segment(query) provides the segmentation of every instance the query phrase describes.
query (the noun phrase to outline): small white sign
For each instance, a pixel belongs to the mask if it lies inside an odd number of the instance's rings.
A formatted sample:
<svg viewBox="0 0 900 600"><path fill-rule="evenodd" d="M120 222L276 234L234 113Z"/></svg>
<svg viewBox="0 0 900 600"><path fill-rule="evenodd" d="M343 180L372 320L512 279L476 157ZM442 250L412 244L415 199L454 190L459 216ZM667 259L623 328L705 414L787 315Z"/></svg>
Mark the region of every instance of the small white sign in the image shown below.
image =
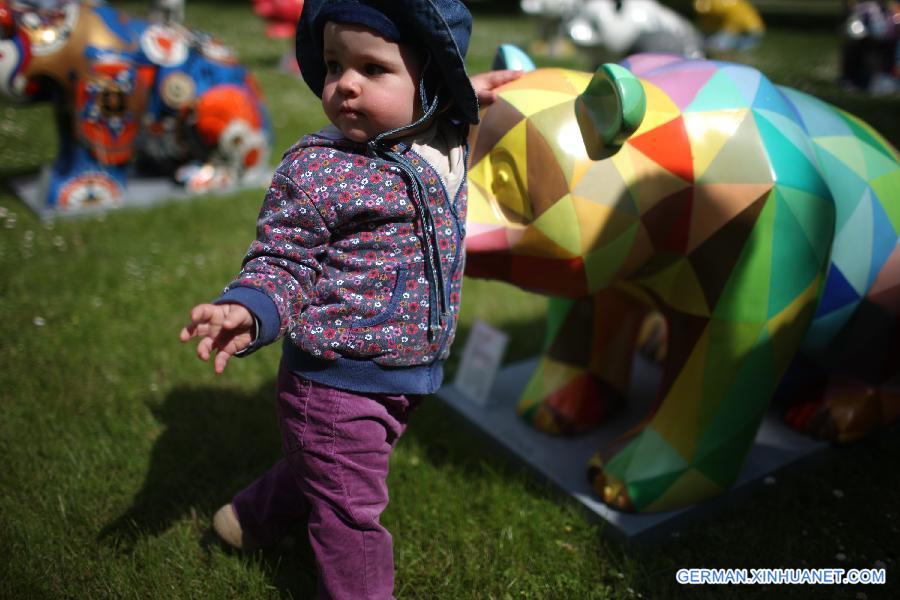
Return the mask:
<svg viewBox="0 0 900 600"><path fill-rule="evenodd" d="M474 403L480 406L485 406L488 402L488 397L507 345L508 336L480 320L475 320L466 342L454 382L454 386Z"/></svg>

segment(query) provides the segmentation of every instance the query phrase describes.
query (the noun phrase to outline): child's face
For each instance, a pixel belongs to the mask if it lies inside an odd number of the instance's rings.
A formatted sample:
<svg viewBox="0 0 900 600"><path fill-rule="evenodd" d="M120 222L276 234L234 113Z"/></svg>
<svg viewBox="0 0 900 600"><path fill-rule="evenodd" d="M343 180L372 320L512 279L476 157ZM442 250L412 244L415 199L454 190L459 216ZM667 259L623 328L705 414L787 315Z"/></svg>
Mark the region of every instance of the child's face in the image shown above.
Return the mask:
<svg viewBox="0 0 900 600"><path fill-rule="evenodd" d="M410 124L422 114L417 92L421 66L417 53L409 45L393 43L365 26L327 22L324 27L324 43L323 52L327 70L322 96L322 104L327 117L349 140L364 142L381 132Z"/></svg>

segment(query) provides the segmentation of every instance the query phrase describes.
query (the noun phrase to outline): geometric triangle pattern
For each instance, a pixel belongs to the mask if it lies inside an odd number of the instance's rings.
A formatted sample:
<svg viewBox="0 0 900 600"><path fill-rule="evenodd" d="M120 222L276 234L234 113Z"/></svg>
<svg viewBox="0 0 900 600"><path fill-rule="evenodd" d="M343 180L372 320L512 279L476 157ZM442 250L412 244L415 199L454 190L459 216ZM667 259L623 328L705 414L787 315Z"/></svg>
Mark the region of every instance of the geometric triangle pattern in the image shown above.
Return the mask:
<svg viewBox="0 0 900 600"><path fill-rule="evenodd" d="M497 90L497 101L484 109L481 124L471 132L467 275L492 278L575 302L551 302L553 330L540 363L520 403L520 413L534 425L554 433L574 433L597 425L623 398L635 348L645 340L648 310L663 315L668 347L655 411L617 449L599 452L591 469L594 487L611 507L638 512L668 510L720 493L736 480L765 411L785 374L797 360L834 370L840 365L864 365L872 386L900 372L900 168L897 151L863 121L804 93L774 85L758 70L731 63L644 54L630 57L620 64L637 77L645 93L646 115L637 130L610 157L593 162L587 155L574 104L593 74L561 69L538 69Z"/></svg>

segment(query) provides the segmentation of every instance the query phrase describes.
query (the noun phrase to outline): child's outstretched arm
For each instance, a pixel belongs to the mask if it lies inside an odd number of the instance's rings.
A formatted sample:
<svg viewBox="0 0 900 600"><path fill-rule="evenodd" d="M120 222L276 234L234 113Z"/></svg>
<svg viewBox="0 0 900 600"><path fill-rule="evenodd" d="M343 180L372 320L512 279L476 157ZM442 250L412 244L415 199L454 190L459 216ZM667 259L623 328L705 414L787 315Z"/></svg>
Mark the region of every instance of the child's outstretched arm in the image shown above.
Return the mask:
<svg viewBox="0 0 900 600"><path fill-rule="evenodd" d="M197 355L201 360L208 361L214 350L218 351L214 360L215 373L222 373L229 359L234 355L249 346L253 339L255 322L252 313L243 306L235 303L223 303L221 304L201 304L194 307L190 312L191 323L183 328L180 333L180 341L185 342L196 336L201 338L197 345Z"/></svg>
<svg viewBox="0 0 900 600"><path fill-rule="evenodd" d="M522 71L518 70L506 69L508 70L498 70L481 73L471 76L470 79L480 105L487 106L493 103L496 99L496 94L493 89L517 79L522 76Z"/></svg>

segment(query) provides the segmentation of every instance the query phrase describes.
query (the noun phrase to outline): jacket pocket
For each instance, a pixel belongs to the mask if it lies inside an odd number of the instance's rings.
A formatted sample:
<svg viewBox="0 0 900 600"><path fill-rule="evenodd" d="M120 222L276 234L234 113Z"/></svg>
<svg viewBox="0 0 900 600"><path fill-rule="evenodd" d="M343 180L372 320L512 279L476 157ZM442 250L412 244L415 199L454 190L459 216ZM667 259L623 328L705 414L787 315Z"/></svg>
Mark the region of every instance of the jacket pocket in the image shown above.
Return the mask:
<svg viewBox="0 0 900 600"><path fill-rule="evenodd" d="M407 265L397 265L395 269L396 277L390 299L382 310L376 314L370 317L354 321L352 327L355 329L359 328L376 326L384 322L390 318L396 310L401 298L402 292L405 288L408 275L408 269Z"/></svg>

